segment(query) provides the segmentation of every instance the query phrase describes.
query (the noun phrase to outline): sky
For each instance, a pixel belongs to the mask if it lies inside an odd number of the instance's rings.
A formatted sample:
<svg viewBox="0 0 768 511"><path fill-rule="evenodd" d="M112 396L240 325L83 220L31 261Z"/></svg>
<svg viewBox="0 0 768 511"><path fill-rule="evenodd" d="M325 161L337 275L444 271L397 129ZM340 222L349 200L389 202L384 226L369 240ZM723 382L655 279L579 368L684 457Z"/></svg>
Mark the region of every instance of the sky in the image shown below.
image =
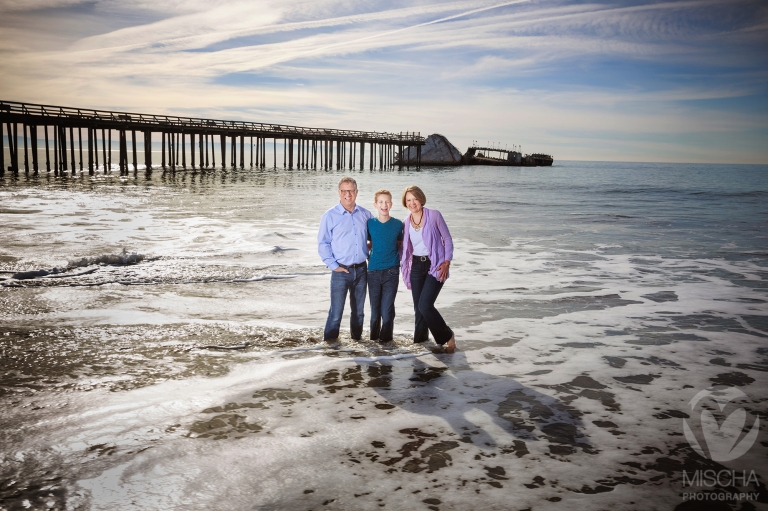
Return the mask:
<svg viewBox="0 0 768 511"><path fill-rule="evenodd" d="M650 161L768 164L768 3L764 0L595 1L559 0L470 1L296 0L89 0L0 0L0 99L45 104L372 131L442 133L463 153L473 142L552 154L556 160Z"/></svg>

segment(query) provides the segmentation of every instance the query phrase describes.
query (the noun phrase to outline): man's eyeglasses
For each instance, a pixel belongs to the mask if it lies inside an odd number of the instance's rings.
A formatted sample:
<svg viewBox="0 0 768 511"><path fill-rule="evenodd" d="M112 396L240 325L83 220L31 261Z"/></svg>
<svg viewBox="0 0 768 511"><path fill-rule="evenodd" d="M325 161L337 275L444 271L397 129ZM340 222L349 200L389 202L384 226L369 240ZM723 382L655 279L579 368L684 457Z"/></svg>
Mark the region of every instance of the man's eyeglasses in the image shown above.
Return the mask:
<svg viewBox="0 0 768 511"><path fill-rule="evenodd" d="M352 195L358 190L347 190L339 189L339 192L343 195Z"/></svg>

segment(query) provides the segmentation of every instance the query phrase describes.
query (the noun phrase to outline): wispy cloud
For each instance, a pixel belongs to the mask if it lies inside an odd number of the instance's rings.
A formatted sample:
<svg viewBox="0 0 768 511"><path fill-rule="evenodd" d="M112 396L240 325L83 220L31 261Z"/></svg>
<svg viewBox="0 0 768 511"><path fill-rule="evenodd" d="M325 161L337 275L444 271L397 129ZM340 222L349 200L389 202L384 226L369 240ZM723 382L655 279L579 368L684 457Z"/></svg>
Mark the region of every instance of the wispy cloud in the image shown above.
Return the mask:
<svg viewBox="0 0 768 511"><path fill-rule="evenodd" d="M298 124L399 131L441 132L461 146L476 138L536 146L561 158L582 157L621 159L686 159L768 161L765 143L732 150L734 140L760 140L755 134L768 134L767 64L768 10L758 1L687 0L675 2L609 0L603 3L579 3L571 0L449 1L241 0L224 2L195 0L157 3L148 1L0 0L0 97L50 103L222 116Z"/></svg>

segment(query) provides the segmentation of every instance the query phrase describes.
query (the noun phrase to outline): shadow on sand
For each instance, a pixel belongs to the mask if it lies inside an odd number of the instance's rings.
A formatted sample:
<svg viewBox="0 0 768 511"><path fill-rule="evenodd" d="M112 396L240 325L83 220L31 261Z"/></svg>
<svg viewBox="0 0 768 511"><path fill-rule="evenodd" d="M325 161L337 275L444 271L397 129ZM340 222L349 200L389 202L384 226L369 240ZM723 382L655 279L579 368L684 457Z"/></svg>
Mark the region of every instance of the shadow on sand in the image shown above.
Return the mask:
<svg viewBox="0 0 768 511"><path fill-rule="evenodd" d="M579 449L591 454L597 453L585 435L580 411L566 403L528 387L509 377L494 375L475 370L469 365L463 351L450 355L431 355L394 359L354 359L357 365L344 371L332 370L325 374L322 381L328 391L333 392L346 388L370 387L390 404L377 404L377 408L400 408L415 414L438 417L448 424L463 442L472 443L481 448L496 448L501 446L501 439L497 440L481 424L489 422L516 438L505 450L522 456L528 453L526 441L548 440L551 455L570 455Z"/></svg>

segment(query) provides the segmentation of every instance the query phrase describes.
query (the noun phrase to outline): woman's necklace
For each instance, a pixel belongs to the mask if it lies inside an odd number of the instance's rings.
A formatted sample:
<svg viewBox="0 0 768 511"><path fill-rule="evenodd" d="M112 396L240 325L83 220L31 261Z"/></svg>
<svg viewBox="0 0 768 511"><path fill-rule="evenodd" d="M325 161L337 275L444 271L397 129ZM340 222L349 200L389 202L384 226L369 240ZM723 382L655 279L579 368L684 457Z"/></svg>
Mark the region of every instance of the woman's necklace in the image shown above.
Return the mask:
<svg viewBox="0 0 768 511"><path fill-rule="evenodd" d="M421 214L421 216L419 221L417 224L413 219L413 215L411 215L411 222L415 230L416 231L420 231L423 218L424 214L422 209Z"/></svg>

